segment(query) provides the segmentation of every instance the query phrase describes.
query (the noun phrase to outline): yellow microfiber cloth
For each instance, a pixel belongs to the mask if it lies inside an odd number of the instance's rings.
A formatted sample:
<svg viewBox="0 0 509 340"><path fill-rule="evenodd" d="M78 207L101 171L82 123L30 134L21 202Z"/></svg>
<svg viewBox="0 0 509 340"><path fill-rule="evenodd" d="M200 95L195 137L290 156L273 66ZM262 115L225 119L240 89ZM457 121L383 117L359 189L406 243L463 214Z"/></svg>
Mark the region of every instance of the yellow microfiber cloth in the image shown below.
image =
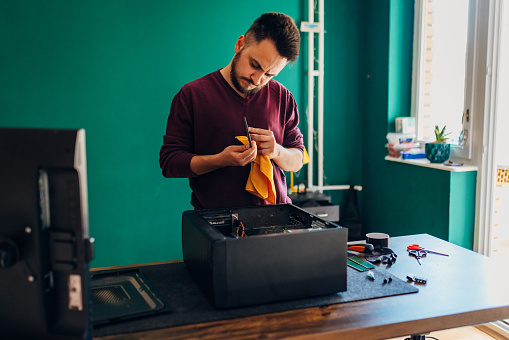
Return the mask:
<svg viewBox="0 0 509 340"><path fill-rule="evenodd" d="M268 155L258 155L255 160L251 162L251 171L246 185L245 190L273 204L276 204L276 192L273 175L273 167ZM245 136L237 136L236 138L245 145L249 144L248 138Z"/></svg>

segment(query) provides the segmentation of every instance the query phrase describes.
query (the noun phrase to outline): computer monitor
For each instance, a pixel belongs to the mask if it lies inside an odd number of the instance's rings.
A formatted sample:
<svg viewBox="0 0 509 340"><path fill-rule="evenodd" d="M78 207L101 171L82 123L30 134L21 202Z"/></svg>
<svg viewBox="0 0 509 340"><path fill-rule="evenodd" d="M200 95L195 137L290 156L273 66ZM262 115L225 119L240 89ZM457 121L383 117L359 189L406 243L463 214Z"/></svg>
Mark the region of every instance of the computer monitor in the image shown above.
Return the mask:
<svg viewBox="0 0 509 340"><path fill-rule="evenodd" d="M92 339L89 264L93 256L93 239L89 237L85 131L81 129L48 129L0 128L0 333L2 338L23 339Z"/></svg>

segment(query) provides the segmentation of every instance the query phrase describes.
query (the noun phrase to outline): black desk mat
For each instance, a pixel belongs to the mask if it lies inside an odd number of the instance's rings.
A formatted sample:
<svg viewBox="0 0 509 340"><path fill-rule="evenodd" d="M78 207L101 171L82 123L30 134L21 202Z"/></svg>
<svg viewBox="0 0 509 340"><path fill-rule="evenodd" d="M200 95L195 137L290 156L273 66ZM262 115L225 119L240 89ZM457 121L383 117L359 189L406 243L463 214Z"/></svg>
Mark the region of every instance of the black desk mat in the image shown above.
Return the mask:
<svg viewBox="0 0 509 340"><path fill-rule="evenodd" d="M172 312L148 316L105 325L94 326L94 336L103 336L143 331L197 323L231 319L235 318L320 306L350 302L418 292L418 288L392 275L380 267L373 269L375 280L373 281L367 277L367 272L359 272L347 266L347 291L326 296L231 309L221 310L215 308L202 292L188 272L185 263L180 262L144 267L140 267L140 272L149 280L152 285L171 308ZM383 283L384 279L392 278L391 282Z"/></svg>

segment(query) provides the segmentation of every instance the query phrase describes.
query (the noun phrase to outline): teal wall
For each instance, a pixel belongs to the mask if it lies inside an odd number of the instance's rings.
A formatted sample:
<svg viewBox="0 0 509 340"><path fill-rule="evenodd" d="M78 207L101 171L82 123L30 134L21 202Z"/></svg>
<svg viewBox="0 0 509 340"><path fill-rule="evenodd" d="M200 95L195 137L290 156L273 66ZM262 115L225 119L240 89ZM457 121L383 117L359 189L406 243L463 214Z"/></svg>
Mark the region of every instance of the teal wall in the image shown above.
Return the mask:
<svg viewBox="0 0 509 340"><path fill-rule="evenodd" d="M324 108L324 185L362 185L361 159L363 138L362 89L363 84L361 70L362 61L361 54L362 41L359 29L362 25L363 1L325 1L325 43ZM326 193L331 195L333 202L343 207L346 205L346 191L330 191ZM362 192L357 196L362 198ZM317 168L313 174L317 175ZM315 184L319 183L315 178Z"/></svg>
<svg viewBox="0 0 509 340"><path fill-rule="evenodd" d="M86 129L89 192L90 232L96 240L96 258L91 265L95 267L181 259L181 216L183 211L192 209L187 179L164 179L157 161L171 101L181 86L190 81L227 65L233 55L235 41L261 13L268 11L286 12L298 22L302 21L302 2L290 0L277 2L265 0L253 2L221 1L221 8L216 1L167 1L107 0L78 1L0 0L0 126L19 127L82 128ZM283 70L278 77L294 94L302 108L301 65L300 60Z"/></svg>
<svg viewBox="0 0 509 340"><path fill-rule="evenodd" d="M477 172L461 172L463 173L451 174L450 185L449 233L448 238L449 241L473 250L475 215L476 187Z"/></svg>
<svg viewBox="0 0 509 340"><path fill-rule="evenodd" d="M79 1L0 0L0 126L18 127L85 128L87 136L90 224L91 235L96 238L94 267L181 259L181 214L190 208L190 192L186 179L166 179L162 177L158 162L158 155L172 98L183 84L225 66L233 55L235 41L261 13L269 11L286 12L299 23L307 20L307 1L297 0L243 2L228 0L217 2L201 0L187 1L137 1L133 0ZM412 1L370 1L326 1L325 100L325 144L324 171L326 184L351 184L364 186L359 198L365 230L387 231L393 236L424 231L448 239L449 227L460 230L462 225L473 226L473 217L466 215L460 222L449 214L472 208L476 193L469 190L472 177L456 178L445 172L386 162L385 136L396 116L409 114L410 90ZM307 40L304 34L300 60L284 69L277 78L293 92L300 108L301 121L306 120L307 80ZM464 190L467 194L463 201L451 200L451 190ZM345 192L330 192L334 202L344 206ZM469 233L458 236L458 242L469 242ZM306 168L298 176L305 180ZM302 121L301 129L306 132L306 124Z"/></svg>

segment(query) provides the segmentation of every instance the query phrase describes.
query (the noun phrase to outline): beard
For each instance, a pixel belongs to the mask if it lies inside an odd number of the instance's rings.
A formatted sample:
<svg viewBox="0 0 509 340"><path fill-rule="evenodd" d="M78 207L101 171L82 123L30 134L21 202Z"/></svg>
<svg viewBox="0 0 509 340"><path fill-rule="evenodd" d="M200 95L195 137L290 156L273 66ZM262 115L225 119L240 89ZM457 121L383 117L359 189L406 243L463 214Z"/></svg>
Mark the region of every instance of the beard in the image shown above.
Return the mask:
<svg viewBox="0 0 509 340"><path fill-rule="evenodd" d="M238 92L249 95L252 94L256 93L262 89L266 84L260 85L248 90L248 89L244 88L240 83L240 79L242 79L249 83L249 84L254 85L254 84L251 79L243 77L239 77L236 71L236 66L240 58L242 51L241 51L237 53L236 53L231 63L230 78L233 85Z"/></svg>

